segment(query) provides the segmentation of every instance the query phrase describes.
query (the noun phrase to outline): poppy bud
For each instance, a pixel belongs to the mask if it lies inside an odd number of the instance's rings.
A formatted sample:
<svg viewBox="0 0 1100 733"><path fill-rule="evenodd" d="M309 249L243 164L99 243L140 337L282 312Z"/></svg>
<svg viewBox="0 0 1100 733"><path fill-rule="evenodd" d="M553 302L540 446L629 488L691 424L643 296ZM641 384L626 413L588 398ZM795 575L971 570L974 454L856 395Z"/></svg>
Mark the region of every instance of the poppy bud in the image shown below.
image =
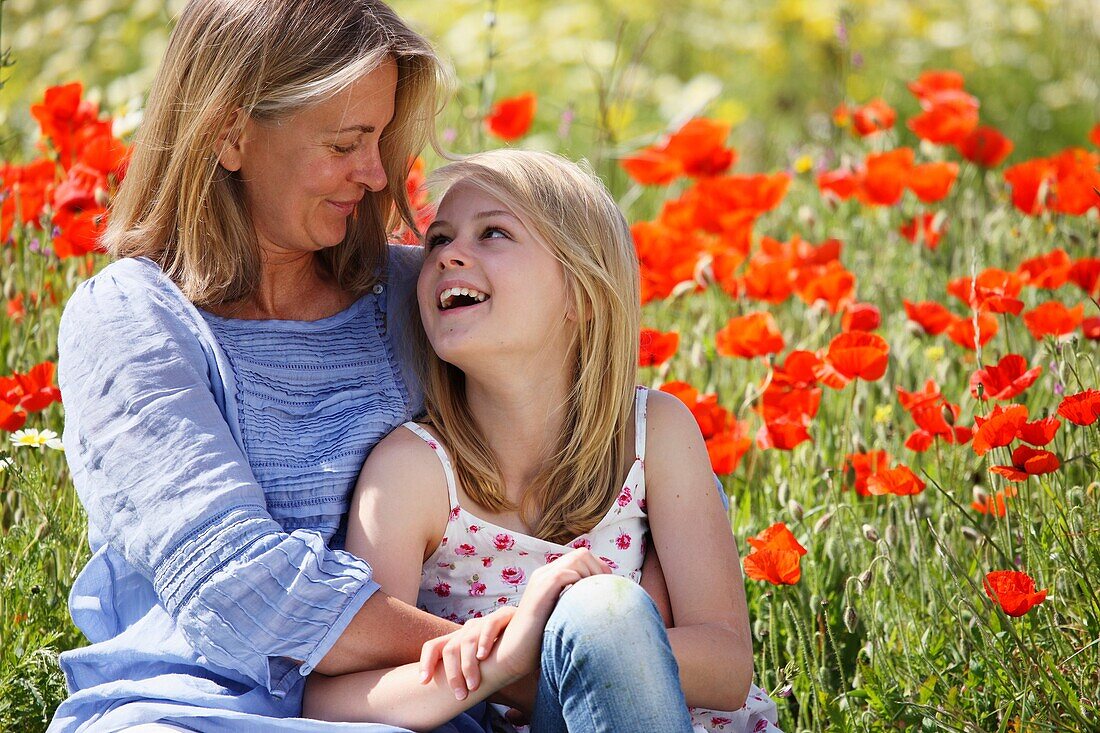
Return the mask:
<svg viewBox="0 0 1100 733"><path fill-rule="evenodd" d="M868 541L873 543L879 541L880 536L877 530L872 526L868 524L863 524L862 529L863 535Z"/></svg>
<svg viewBox="0 0 1100 733"><path fill-rule="evenodd" d="M889 524L886 529L886 540L889 545L894 546L898 543L898 530L895 524Z"/></svg>
<svg viewBox="0 0 1100 733"><path fill-rule="evenodd" d="M873 573L873 569L869 567L869 568L860 575L858 579L861 586L864 589L868 588L873 580L874 575Z"/></svg>
<svg viewBox="0 0 1100 733"><path fill-rule="evenodd" d="M804 513L803 507L796 500L792 499L788 502L788 510L794 521L801 521L803 517Z"/></svg>
<svg viewBox="0 0 1100 733"><path fill-rule="evenodd" d="M754 623L753 630L755 637L762 640L771 632L768 625L763 618L759 618Z"/></svg>
<svg viewBox="0 0 1100 733"><path fill-rule="evenodd" d="M980 486L974 486L972 492L974 503L985 506L989 499L988 493Z"/></svg>
<svg viewBox="0 0 1100 733"><path fill-rule="evenodd" d="M828 512L818 519L813 526L813 531L815 534L823 532L830 524L833 517L833 512Z"/></svg>
<svg viewBox="0 0 1100 733"><path fill-rule="evenodd" d="M954 412L951 408L951 406L945 403L941 408L941 415L948 426L955 426L955 416Z"/></svg>
<svg viewBox="0 0 1100 733"><path fill-rule="evenodd" d="M972 542L979 543L982 538L981 534L974 528L967 526L963 526L960 530L964 537Z"/></svg>
<svg viewBox="0 0 1100 733"><path fill-rule="evenodd" d="M776 695L782 698L786 698L791 696L793 692L793 685L789 682L784 685L777 691Z"/></svg>
<svg viewBox="0 0 1100 733"><path fill-rule="evenodd" d="M850 633L854 633L858 620L858 616L855 610L852 606L847 606L843 613L843 619L845 626Z"/></svg>
<svg viewBox="0 0 1100 733"><path fill-rule="evenodd" d="M777 491L777 497L781 505L782 504L787 504L789 499L789 486L788 481L784 480L779 483Z"/></svg>

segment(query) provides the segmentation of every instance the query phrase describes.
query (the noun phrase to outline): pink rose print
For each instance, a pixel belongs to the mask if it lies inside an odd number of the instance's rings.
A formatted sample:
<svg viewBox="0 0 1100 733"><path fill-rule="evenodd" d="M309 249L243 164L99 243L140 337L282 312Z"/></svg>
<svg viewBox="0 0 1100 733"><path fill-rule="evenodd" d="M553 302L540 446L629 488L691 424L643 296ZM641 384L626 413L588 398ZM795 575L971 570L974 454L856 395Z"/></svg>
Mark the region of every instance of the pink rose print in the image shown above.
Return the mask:
<svg viewBox="0 0 1100 733"><path fill-rule="evenodd" d="M470 544L462 544L455 548L455 553L461 556L471 557L476 555L476 548Z"/></svg>
<svg viewBox="0 0 1100 733"><path fill-rule="evenodd" d="M519 557L523 557L528 555L530 554L526 551L521 550L521 551L517 552Z"/></svg>
<svg viewBox="0 0 1100 733"><path fill-rule="evenodd" d="M614 561L606 557L600 556L600 558L603 562L607 564L609 568L613 570L618 569L618 564Z"/></svg>
<svg viewBox="0 0 1100 733"><path fill-rule="evenodd" d="M768 722L765 720L759 720L754 727L754 733L759 733L766 730L768 726Z"/></svg>
<svg viewBox="0 0 1100 733"><path fill-rule="evenodd" d="M724 729L724 726L732 723L732 719L724 717L716 716L711 717L711 725L720 729Z"/></svg>
<svg viewBox="0 0 1100 733"><path fill-rule="evenodd" d="M507 604L509 599L506 597L501 596L497 600L497 604L500 605L505 605Z"/></svg>
<svg viewBox="0 0 1100 733"><path fill-rule="evenodd" d="M632 494L629 487L624 486L617 499L617 505L620 507L625 507L632 499Z"/></svg>
<svg viewBox="0 0 1100 733"><path fill-rule="evenodd" d="M574 548L578 549L580 548L591 549L591 542L587 539L582 538L572 541L574 542L570 545Z"/></svg>
<svg viewBox="0 0 1100 733"><path fill-rule="evenodd" d="M446 619L459 624L463 623L463 619L453 612L447 616Z"/></svg>
<svg viewBox="0 0 1100 733"><path fill-rule="evenodd" d="M443 537L440 544L443 547L447 546L449 538L445 537Z"/></svg>
<svg viewBox="0 0 1100 733"><path fill-rule="evenodd" d="M491 566L493 561L493 557L487 556L483 556L482 561L483 567L487 568Z"/></svg>
<svg viewBox="0 0 1100 733"><path fill-rule="evenodd" d="M468 532L471 533L476 533L480 530L480 526L475 524L471 524L468 528Z"/></svg>
<svg viewBox="0 0 1100 733"><path fill-rule="evenodd" d="M520 568L512 566L504 568L501 572L501 580L505 583L514 586L518 586L525 582L525 572Z"/></svg>
<svg viewBox="0 0 1100 733"><path fill-rule="evenodd" d="M562 556L562 553L557 553L547 552L544 556L546 564L548 564L554 561Z"/></svg>
<svg viewBox="0 0 1100 733"><path fill-rule="evenodd" d="M644 512L645 512L647 507L646 500L642 498L638 500L638 502L639 508Z"/></svg>
<svg viewBox="0 0 1100 733"><path fill-rule="evenodd" d="M439 582L433 589L434 593L440 597L449 597L450 593L450 584L443 582Z"/></svg>
<svg viewBox="0 0 1100 733"><path fill-rule="evenodd" d="M494 541L494 545L497 550L502 551L510 550L514 547L515 541L511 535L506 533L500 533L495 536Z"/></svg>
<svg viewBox="0 0 1100 733"><path fill-rule="evenodd" d="M460 513L460 507L456 506L456 507L452 508L449 517L449 521L456 521Z"/></svg>
<svg viewBox="0 0 1100 733"><path fill-rule="evenodd" d="M622 551L630 548L632 539L630 535L625 532L620 532L615 541L616 547Z"/></svg>
<svg viewBox="0 0 1100 733"><path fill-rule="evenodd" d="M470 583L469 594L472 596L483 596L486 591L486 584L479 582L475 581Z"/></svg>

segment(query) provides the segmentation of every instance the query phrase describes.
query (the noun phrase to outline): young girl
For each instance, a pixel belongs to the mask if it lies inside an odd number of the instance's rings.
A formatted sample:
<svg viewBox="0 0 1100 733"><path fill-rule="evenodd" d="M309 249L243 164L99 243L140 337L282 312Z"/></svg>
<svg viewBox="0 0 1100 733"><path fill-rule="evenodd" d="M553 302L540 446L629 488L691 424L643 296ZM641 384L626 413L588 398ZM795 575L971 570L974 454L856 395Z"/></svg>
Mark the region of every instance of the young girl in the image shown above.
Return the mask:
<svg viewBox="0 0 1100 733"><path fill-rule="evenodd" d="M426 344L421 344L427 417L423 423L407 423L378 444L363 467L349 517L347 548L372 562L376 579L389 594L465 626L426 645L421 664L309 681L304 714L336 720L369 720L428 731L490 696L528 710L534 731L774 731L775 705L754 685L747 613L737 551L714 483L705 446L690 411L672 396L635 387L639 324L638 270L628 226L598 179L555 155L498 149L449 165L434 175L448 187L425 239L425 260L416 290ZM637 586L649 541L661 560L675 625L666 631L647 594Z"/></svg>

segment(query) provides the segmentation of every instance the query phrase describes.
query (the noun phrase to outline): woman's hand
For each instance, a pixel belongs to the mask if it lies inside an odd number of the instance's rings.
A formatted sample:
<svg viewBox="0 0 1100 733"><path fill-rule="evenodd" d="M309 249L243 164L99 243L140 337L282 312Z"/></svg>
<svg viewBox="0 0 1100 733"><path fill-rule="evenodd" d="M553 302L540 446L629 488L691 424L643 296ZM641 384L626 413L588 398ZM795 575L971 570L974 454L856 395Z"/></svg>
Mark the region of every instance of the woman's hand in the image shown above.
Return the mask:
<svg viewBox="0 0 1100 733"><path fill-rule="evenodd" d="M463 700L481 684L480 664L495 651L497 659L507 674L510 684L537 670L542 633L560 594L571 585L586 577L610 572L610 568L586 549L576 549L532 572L518 607L503 607L484 617L471 619L459 630L429 641L423 646L420 663L420 681L425 684L432 679L439 664L443 665L445 676L457 699Z"/></svg>

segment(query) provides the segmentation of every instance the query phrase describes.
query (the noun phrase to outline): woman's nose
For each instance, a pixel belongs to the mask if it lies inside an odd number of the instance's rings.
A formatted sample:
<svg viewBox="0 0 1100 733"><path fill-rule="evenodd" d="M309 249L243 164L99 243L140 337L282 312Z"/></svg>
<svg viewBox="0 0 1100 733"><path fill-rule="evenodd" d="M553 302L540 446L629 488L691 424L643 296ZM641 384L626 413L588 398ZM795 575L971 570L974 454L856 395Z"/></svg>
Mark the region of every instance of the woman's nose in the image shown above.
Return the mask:
<svg viewBox="0 0 1100 733"><path fill-rule="evenodd" d="M363 154L356 156L355 161L355 167L352 172L352 176L355 181L363 185L372 192L379 192L386 188L388 180L377 146L368 146Z"/></svg>

